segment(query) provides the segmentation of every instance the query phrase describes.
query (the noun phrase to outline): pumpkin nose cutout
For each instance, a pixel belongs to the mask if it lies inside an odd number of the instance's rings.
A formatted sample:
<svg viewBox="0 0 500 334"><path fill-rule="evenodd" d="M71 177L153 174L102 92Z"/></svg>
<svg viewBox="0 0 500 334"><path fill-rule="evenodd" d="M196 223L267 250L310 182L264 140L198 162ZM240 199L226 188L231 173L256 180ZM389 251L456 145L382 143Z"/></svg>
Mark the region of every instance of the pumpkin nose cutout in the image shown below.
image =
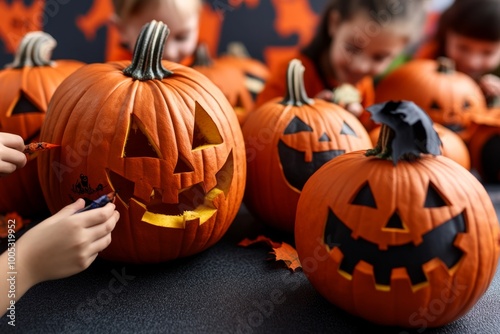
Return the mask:
<svg viewBox="0 0 500 334"><path fill-rule="evenodd" d="M400 218L400 217L396 210L391 217L389 219L385 227L387 229L393 229L402 230L406 230L406 229L403 224L403 223Z"/></svg>

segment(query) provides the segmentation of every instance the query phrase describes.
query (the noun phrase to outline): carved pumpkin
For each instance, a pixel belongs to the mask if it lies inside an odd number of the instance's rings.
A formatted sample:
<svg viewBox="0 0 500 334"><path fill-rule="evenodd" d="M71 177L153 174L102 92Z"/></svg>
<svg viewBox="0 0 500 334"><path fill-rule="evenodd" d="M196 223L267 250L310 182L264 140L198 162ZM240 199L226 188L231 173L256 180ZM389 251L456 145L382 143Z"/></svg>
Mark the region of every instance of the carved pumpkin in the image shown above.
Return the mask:
<svg viewBox="0 0 500 334"><path fill-rule="evenodd" d="M413 60L399 67L384 78L376 87L376 103L392 100L407 100L412 101L429 114L430 118L435 122L444 125L458 134L466 143L474 130L471 120L474 114L484 113L486 109L486 100L480 88L473 79L463 73L455 71L453 60L441 57L438 61L425 59Z"/></svg>
<svg viewBox="0 0 500 334"><path fill-rule="evenodd" d="M50 61L51 51L56 45L56 41L47 33L38 31L26 34L22 40L17 51L13 62L0 72L0 131L20 135L27 144L38 141L41 127L45 117L50 99L57 87L66 77L84 64L80 62L68 60ZM48 213L48 208L43 198L43 194L39 184L36 159L39 153L28 155L28 161L25 167L16 171L8 176L0 179L0 213L15 211L23 217L31 217L38 216Z"/></svg>
<svg viewBox="0 0 500 334"><path fill-rule="evenodd" d="M293 232L296 205L303 186L309 177L326 162L340 155L353 150L364 149L372 147L368 134L357 118L342 108L332 103L319 99L311 99L307 97L304 87L303 76L304 67L300 61L296 59L290 62L287 75L288 85L288 93L284 99L279 98L269 101L250 113L242 129L247 149L247 183L244 201L250 211L272 226L285 231Z"/></svg>
<svg viewBox="0 0 500 334"><path fill-rule="evenodd" d="M470 170L471 166L471 160L468 147L459 135L445 127L437 123L433 123L433 128L437 133L442 142L441 153L442 155L451 159L458 163L466 169ZM378 140L380 132L381 126L379 126L369 132L370 137L373 145L375 146Z"/></svg>
<svg viewBox="0 0 500 334"><path fill-rule="evenodd" d="M238 118L240 126L244 123L247 115L253 108L254 102L250 93L246 87L246 79L244 73L238 68L231 64L214 59L209 56L207 46L202 43L197 46L194 59L191 67L208 77L224 94L233 108Z"/></svg>
<svg viewBox="0 0 500 334"><path fill-rule="evenodd" d="M500 183L500 108L494 108L489 110L488 114L474 120L478 125L468 144L468 148L470 152L472 167L478 174L482 182L487 183Z"/></svg>
<svg viewBox="0 0 500 334"><path fill-rule="evenodd" d="M127 61L88 65L73 74L55 93L41 135L43 140L60 144L62 149L46 153L39 162L40 178L49 207L54 212L78 197L96 198L108 192L117 191L116 205L121 217L112 233L112 243L99 255L106 259L137 263L161 262L198 253L214 244L224 235L237 213L242 201L246 175L244 143L240 127L231 106L220 90L204 76L195 70L179 64L161 60L162 52L168 32L167 25L153 21L144 27L139 37L132 62Z"/></svg>
<svg viewBox="0 0 500 334"><path fill-rule="evenodd" d="M384 122L377 146L372 150L347 153L327 163L310 178L302 191L298 205L295 232L296 247L303 270L314 287L332 303L353 314L383 325L424 328L444 325L464 315L486 291L495 273L500 249L500 232L495 210L488 194L482 185L469 171L450 159L439 155L439 138L433 130L431 121L422 109L418 114L397 114L403 103L392 102L384 105L378 111L385 116L415 122L410 130L400 136Z"/></svg>

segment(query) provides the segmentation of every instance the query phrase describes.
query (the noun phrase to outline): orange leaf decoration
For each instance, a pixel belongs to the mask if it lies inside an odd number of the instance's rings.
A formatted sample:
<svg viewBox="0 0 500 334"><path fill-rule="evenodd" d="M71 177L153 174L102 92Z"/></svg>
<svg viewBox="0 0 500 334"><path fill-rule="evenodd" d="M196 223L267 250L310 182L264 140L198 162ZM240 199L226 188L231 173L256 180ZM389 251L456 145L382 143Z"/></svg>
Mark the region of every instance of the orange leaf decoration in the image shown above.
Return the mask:
<svg viewBox="0 0 500 334"><path fill-rule="evenodd" d="M8 236L9 232L9 227L15 231L15 232L19 231L22 227L30 222L30 221L22 218L18 213L14 212L10 212L5 215L0 215L0 238L5 238Z"/></svg>
<svg viewBox="0 0 500 334"><path fill-rule="evenodd" d="M276 242L267 237L261 235L254 239L250 239L246 238L237 244L243 247L247 247L256 243L263 242L267 244L273 248L270 254L274 255L276 261L283 261L289 269L290 269L294 272L301 267L297 252L294 247L284 242Z"/></svg>

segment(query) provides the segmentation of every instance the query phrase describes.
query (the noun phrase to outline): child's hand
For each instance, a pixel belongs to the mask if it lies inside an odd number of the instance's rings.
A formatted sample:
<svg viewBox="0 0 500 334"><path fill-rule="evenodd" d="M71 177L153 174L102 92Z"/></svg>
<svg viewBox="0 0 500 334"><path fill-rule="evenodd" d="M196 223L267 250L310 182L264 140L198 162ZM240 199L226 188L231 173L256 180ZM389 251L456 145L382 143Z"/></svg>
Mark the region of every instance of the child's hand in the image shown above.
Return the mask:
<svg viewBox="0 0 500 334"><path fill-rule="evenodd" d="M77 210L84 207L84 201L79 199L29 230L18 240L15 247L19 250L18 259L19 274L23 281L31 286L43 281L67 277L80 272L87 268L92 263L99 253L111 243L111 232L114 228L119 218L119 214L112 202L101 208L75 214Z"/></svg>
<svg viewBox="0 0 500 334"><path fill-rule="evenodd" d="M339 105L357 117L361 117L360 116L364 110L363 106L358 102L351 102L347 104L336 102L335 101L335 93L331 90L323 90L316 95L315 98L320 99L326 100L326 101L335 103Z"/></svg>
<svg viewBox="0 0 500 334"><path fill-rule="evenodd" d="M495 97L500 96L500 79L498 76L491 74L487 74L480 78L479 84L484 93L487 97Z"/></svg>
<svg viewBox="0 0 500 334"><path fill-rule="evenodd" d="M0 132L0 177L7 175L15 171L16 169L24 167L27 161L27 156L23 153L24 149L24 142L21 136L13 134L2 132Z"/></svg>

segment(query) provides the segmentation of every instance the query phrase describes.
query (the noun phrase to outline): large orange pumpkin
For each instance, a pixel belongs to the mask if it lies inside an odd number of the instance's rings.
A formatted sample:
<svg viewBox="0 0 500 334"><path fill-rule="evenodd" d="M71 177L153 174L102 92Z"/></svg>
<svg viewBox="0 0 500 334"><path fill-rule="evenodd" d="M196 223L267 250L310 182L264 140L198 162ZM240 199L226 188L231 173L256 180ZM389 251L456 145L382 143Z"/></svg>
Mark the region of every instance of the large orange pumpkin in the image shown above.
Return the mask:
<svg viewBox="0 0 500 334"><path fill-rule="evenodd" d="M132 62L128 61L88 65L73 74L58 88L51 103L41 134L42 140L60 144L62 149L44 153L39 162L40 178L49 207L53 213L80 196L93 199L111 191L117 191L116 205L121 217L112 233L112 243L99 255L106 259L138 263L161 262L198 253L216 243L224 234L237 214L242 201L246 175L245 152L243 137L236 117L229 103L220 90L203 75L191 68L178 64L161 60L162 52L168 33L167 25L153 21L144 27L139 37Z"/></svg>
<svg viewBox="0 0 500 334"><path fill-rule="evenodd" d="M471 78L463 73L455 71L454 62L446 57L438 60L420 59L413 60L401 66L389 74L377 85L375 97L377 103L393 100L407 100L412 101L429 114L430 118L435 122L444 125L460 135L465 142L469 140L474 128L472 121L473 115L486 112L486 100L478 84Z"/></svg>
<svg viewBox="0 0 500 334"><path fill-rule="evenodd" d="M52 49L56 46L56 42L49 34L39 31L29 33L24 36L16 53L14 61L0 72L0 131L17 134L23 138L26 144L38 141L41 127L45 117L50 99L58 86L66 77L84 64L78 61L66 60L50 60ZM37 168L37 153L28 156L28 161L25 167L0 180L0 213L15 211L23 217L33 217L48 214L48 210L39 184Z"/></svg>
<svg viewBox="0 0 500 334"><path fill-rule="evenodd" d="M376 149L347 153L328 162L310 178L302 191L298 205L295 232L296 247L303 270L314 287L329 301L353 314L379 324L419 328L421 330L446 324L460 317L470 310L487 289L496 271L500 249L500 234L498 220L489 195L475 176L451 159L439 155L439 140L429 121L424 121L427 116L422 110L419 115L401 114L392 116L416 120L414 129L406 139L414 144L412 149L406 148L394 156L396 147L404 147L392 129L384 123ZM390 102L380 112L388 115L400 107L400 103ZM413 150L418 147L422 153Z"/></svg>
<svg viewBox="0 0 500 334"><path fill-rule="evenodd" d="M357 118L338 105L319 99L310 99L305 92L303 78L304 67L300 61L295 59L290 62L287 75L288 88L287 97L273 99L250 113L242 128L247 150L247 183L244 201L250 211L273 227L293 233L296 205L303 186L309 177L326 162L349 151L373 147L368 134Z"/></svg>
<svg viewBox="0 0 500 334"><path fill-rule="evenodd" d="M451 159L458 163L466 169L470 170L471 166L471 159L467 145L465 143L461 138L461 137L451 130L437 123L433 123L434 130L436 131L442 143L441 152L442 155ZM373 145L375 146L378 140L380 132L381 126L377 126L377 127L370 131L369 134Z"/></svg>

